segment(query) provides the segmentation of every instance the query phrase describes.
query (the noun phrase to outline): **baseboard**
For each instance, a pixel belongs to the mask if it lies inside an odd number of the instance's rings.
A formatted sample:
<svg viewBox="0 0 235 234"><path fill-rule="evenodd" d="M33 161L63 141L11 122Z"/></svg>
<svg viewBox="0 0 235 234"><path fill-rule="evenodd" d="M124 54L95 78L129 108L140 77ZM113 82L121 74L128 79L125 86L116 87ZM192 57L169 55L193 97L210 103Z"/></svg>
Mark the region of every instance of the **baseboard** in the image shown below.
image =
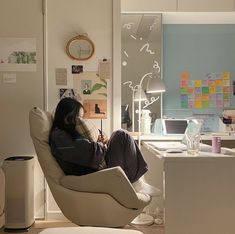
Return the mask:
<svg viewBox="0 0 235 234"><path fill-rule="evenodd" d="M68 219L63 215L61 211L58 211L54 212L47 212L46 216L46 220L55 220L64 221L68 221Z"/></svg>

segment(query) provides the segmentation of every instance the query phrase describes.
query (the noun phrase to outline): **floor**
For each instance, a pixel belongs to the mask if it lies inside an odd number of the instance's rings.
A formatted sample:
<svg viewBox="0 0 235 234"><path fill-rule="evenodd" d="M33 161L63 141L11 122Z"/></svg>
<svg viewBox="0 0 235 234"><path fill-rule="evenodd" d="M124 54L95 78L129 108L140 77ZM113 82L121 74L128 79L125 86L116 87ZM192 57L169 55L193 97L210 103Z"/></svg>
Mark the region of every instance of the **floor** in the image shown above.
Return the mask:
<svg viewBox="0 0 235 234"><path fill-rule="evenodd" d="M25 233L32 234L36 234L40 233L43 229L47 228L60 227L68 227L77 226L74 224L69 222L59 221L41 221L37 220L34 224L29 230L30 231L20 232L22 234ZM134 226L128 225L123 228L130 229L138 230L146 234L164 234L164 226L162 225L141 226ZM4 228L1 228L0 230L0 234L5 234ZM19 232L15 231L11 232L11 234L15 234L14 233L18 234Z"/></svg>

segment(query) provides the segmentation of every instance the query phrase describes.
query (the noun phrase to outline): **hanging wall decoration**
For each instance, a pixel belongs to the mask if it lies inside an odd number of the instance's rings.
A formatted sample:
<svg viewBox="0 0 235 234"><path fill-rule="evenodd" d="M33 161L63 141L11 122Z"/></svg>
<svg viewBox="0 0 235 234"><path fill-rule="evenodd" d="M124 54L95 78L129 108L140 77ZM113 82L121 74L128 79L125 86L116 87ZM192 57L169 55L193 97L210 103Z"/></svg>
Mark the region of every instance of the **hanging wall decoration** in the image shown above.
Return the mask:
<svg viewBox="0 0 235 234"><path fill-rule="evenodd" d="M76 90L80 95L85 109L84 118L91 119L106 119L107 117L107 80L99 77L97 73L98 72L88 71L87 71L82 73L74 75L74 87Z"/></svg>

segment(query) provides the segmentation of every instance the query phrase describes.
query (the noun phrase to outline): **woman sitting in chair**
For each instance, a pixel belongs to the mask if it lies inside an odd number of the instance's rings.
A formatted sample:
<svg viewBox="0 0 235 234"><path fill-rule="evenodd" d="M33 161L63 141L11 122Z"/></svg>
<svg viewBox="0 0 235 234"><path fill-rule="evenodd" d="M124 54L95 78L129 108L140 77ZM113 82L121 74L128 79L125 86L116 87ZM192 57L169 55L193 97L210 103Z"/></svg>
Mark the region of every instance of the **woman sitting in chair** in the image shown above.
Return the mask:
<svg viewBox="0 0 235 234"><path fill-rule="evenodd" d="M126 131L120 130L113 132L109 140L102 135L99 136L97 141L91 141L81 135L76 129L76 125L84 110L83 105L75 99L71 98L65 98L60 100L56 108L53 124L50 133L49 140L51 151L65 174L70 175L83 175L107 168L118 166L122 168L130 181L138 192L143 192L153 196L159 194L159 190L143 181L142 177L148 170L147 165L139 148L134 140Z"/></svg>

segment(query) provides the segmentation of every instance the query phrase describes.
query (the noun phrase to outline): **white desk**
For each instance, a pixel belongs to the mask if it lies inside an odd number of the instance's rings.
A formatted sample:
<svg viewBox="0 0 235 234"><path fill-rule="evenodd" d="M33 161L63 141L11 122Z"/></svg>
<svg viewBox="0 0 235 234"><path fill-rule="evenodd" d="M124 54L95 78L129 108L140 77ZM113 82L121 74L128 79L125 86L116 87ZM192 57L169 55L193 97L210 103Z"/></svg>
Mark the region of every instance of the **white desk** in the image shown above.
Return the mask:
<svg viewBox="0 0 235 234"><path fill-rule="evenodd" d="M170 140L174 140L178 141L182 140L182 137L184 136L176 135L170 135L166 136L158 134L148 134L144 135L141 135L141 140L148 141L162 140L165 141ZM203 134L202 133L201 138L204 142L204 140L211 140L213 135L220 136L222 140L228 140L235 141L235 134L229 135L228 133L224 133L220 132L222 133L213 133ZM138 139L138 135L137 137L136 133L133 137L136 139Z"/></svg>
<svg viewBox="0 0 235 234"><path fill-rule="evenodd" d="M165 213L165 234L235 234L235 157L219 154L215 154L208 152L202 152L197 156L187 156L186 152L178 154L166 153L157 150L147 142L142 142L144 147L142 147L144 155L149 154L147 157L155 157L155 164L151 163L152 170L155 166L158 174L157 182L162 184L156 185L163 189L163 194Z"/></svg>

